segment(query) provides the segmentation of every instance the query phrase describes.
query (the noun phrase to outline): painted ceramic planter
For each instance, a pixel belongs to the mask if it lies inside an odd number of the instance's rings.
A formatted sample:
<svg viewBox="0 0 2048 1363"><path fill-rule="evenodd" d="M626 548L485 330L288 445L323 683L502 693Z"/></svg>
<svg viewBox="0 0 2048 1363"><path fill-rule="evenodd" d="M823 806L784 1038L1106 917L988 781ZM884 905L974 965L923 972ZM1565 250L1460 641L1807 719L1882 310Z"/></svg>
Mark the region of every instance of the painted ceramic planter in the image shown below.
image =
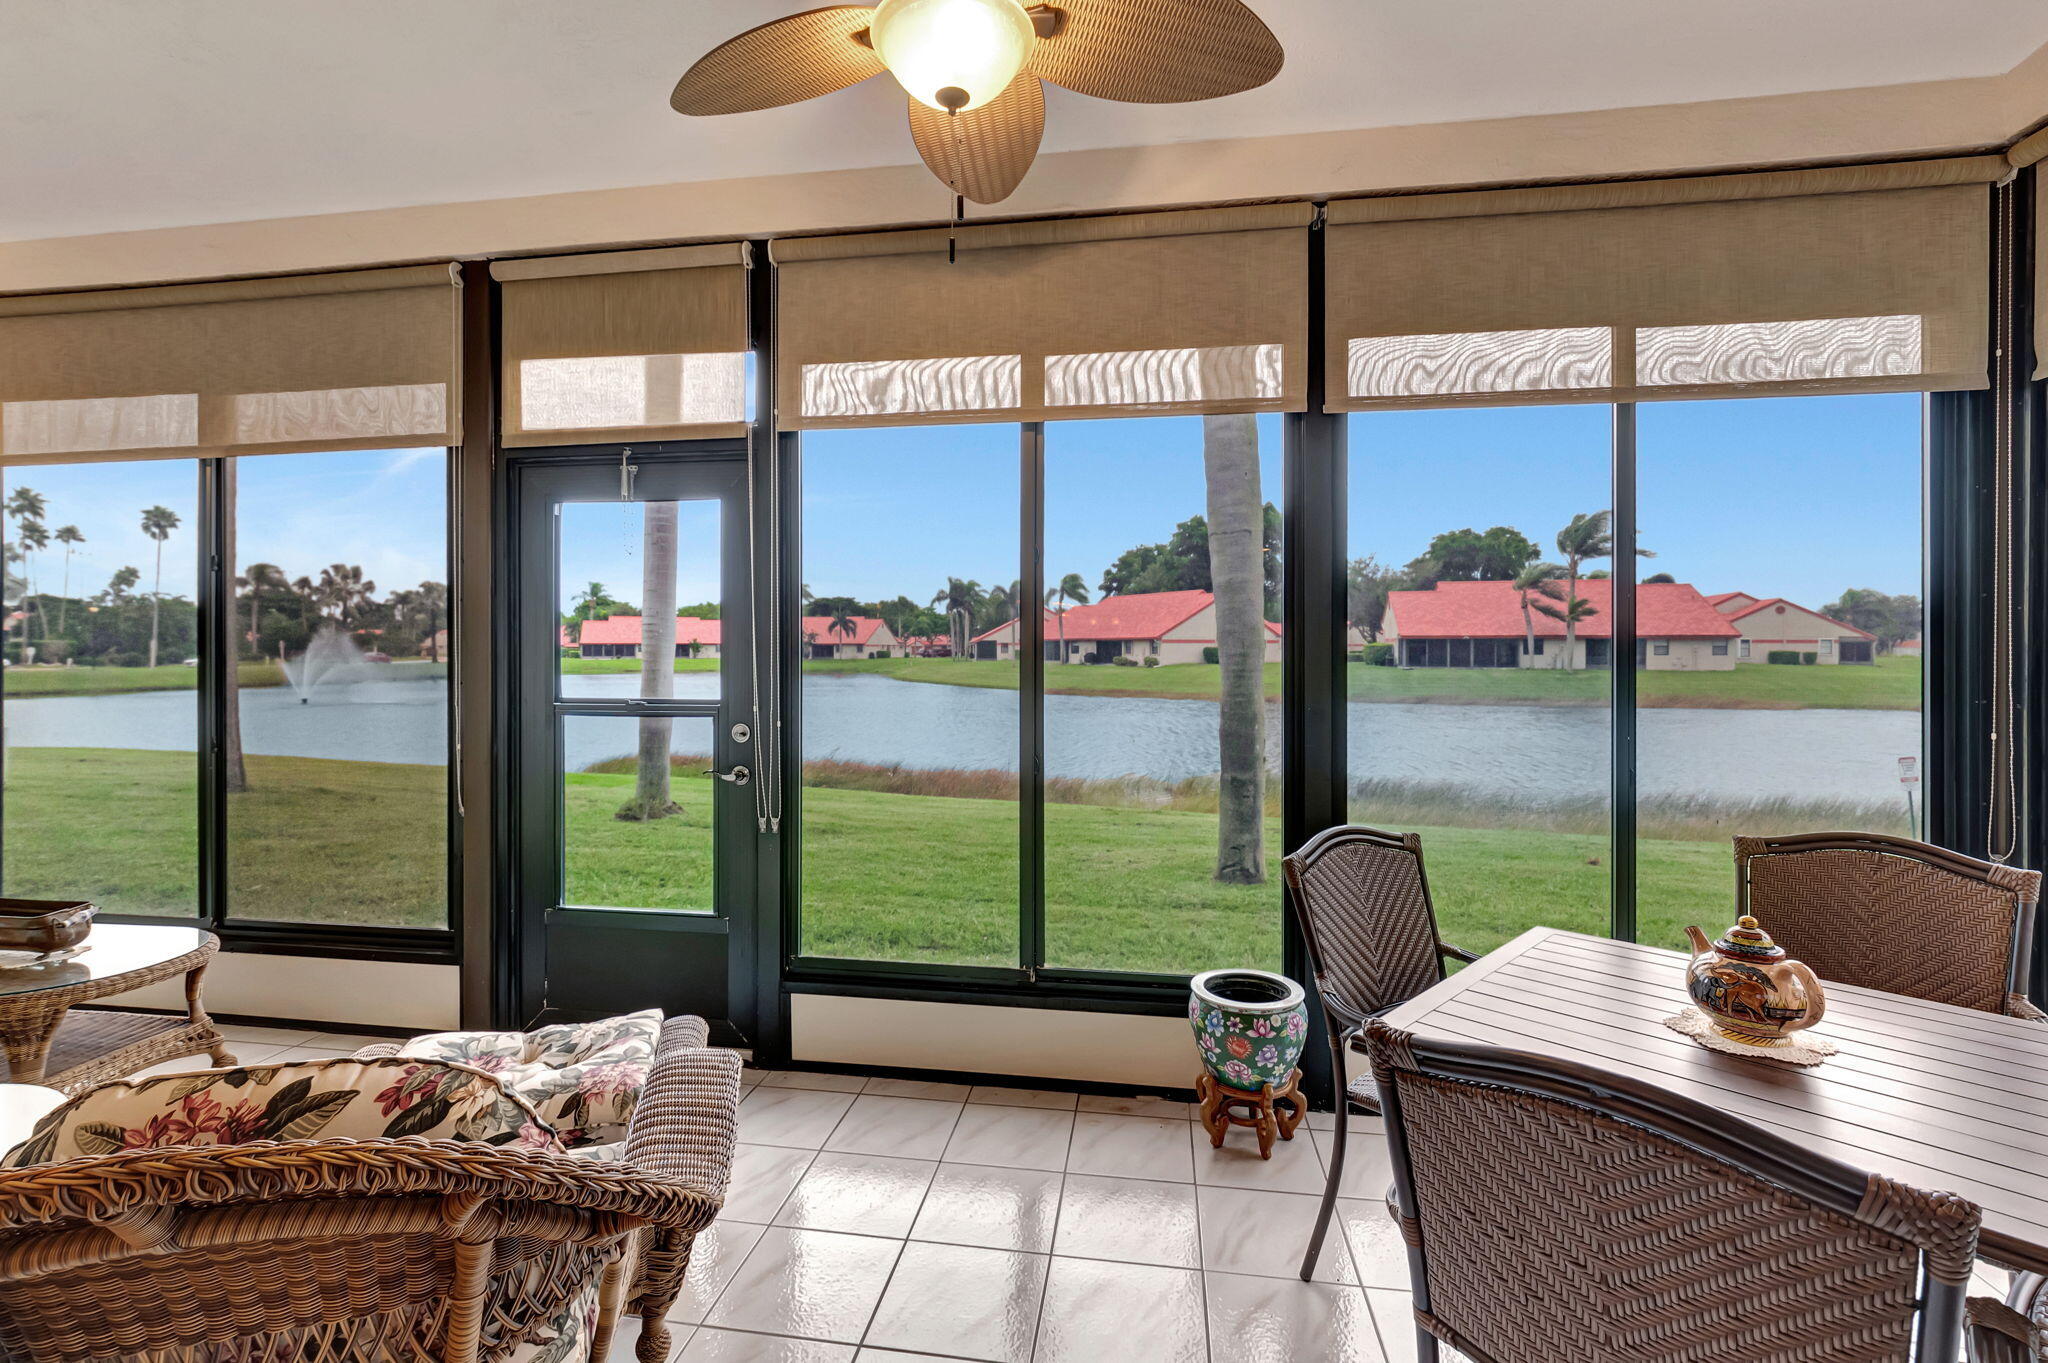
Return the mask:
<svg viewBox="0 0 2048 1363"><path fill-rule="evenodd" d="M1256 1094L1268 1083L1280 1088L1296 1066L1308 1033L1305 993L1300 985L1283 975L1252 969L1224 969L1199 974L1192 980L1189 1018L1204 1065L1219 1083L1228 1088Z"/></svg>

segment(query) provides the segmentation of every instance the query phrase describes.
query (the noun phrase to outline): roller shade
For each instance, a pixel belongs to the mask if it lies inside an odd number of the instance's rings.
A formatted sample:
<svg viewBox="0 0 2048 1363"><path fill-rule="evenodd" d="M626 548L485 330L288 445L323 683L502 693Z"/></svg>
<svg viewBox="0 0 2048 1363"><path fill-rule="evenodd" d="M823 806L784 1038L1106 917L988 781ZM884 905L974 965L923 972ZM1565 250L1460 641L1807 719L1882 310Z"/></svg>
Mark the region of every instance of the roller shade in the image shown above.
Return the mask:
<svg viewBox="0 0 2048 1363"><path fill-rule="evenodd" d="M745 392L748 339L748 288L744 245L735 244L503 261L491 267L501 286L502 392L501 444L511 447L592 443L629 437L641 439L713 438L743 434L747 419Z"/></svg>
<svg viewBox="0 0 2048 1363"><path fill-rule="evenodd" d="M1326 294L1327 405L1332 409L1700 398L1745 395L1980 388L1987 385L1988 184L2005 172L2003 158L1977 157L1922 163L1341 201L1328 206Z"/></svg>
<svg viewBox="0 0 2048 1363"><path fill-rule="evenodd" d="M2048 217L2043 217L2043 209L2048 206L2048 176L2037 169L2034 176L2034 223L2035 239L2033 285L2034 351L2035 363L2032 376L2036 379L2048 378ZM2036 132L2016 143L2007 153L2008 163L2017 170L2035 165L2048 155L2048 128Z"/></svg>
<svg viewBox="0 0 2048 1363"><path fill-rule="evenodd" d="M459 288L453 266L440 265L229 283L186 285L0 299L0 457L10 464L451 444L459 440L458 343Z"/></svg>
<svg viewBox="0 0 2048 1363"><path fill-rule="evenodd" d="M773 243L778 298L776 395L778 422L794 429L1212 412L1292 411L1305 406L1308 204L1295 204L968 227L958 232L958 259L949 264L943 230L790 239Z"/></svg>

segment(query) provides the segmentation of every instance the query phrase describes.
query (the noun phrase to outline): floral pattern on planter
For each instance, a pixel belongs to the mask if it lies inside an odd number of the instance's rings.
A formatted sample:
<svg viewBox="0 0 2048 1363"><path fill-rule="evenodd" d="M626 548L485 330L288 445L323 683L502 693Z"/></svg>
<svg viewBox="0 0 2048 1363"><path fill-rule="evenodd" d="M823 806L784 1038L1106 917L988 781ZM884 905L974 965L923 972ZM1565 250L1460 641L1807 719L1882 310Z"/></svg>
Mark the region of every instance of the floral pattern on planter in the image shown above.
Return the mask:
<svg viewBox="0 0 2048 1363"><path fill-rule="evenodd" d="M511 1091L532 1104L568 1148L622 1141L647 1077L663 1021L661 1011L653 1009L585 1024L556 1025L529 1032L450 1032L417 1037L401 1046L400 1055L451 1061L490 1071Z"/></svg>
<svg viewBox="0 0 2048 1363"><path fill-rule="evenodd" d="M1268 1083L1280 1088L1295 1068L1308 1034L1305 994L1295 982L1270 972L1245 969L1209 971L1192 980L1188 1015L1202 1061L1219 1083L1242 1092L1257 1093ZM1249 993L1271 995L1265 999L1227 997L1235 985L1250 985Z"/></svg>

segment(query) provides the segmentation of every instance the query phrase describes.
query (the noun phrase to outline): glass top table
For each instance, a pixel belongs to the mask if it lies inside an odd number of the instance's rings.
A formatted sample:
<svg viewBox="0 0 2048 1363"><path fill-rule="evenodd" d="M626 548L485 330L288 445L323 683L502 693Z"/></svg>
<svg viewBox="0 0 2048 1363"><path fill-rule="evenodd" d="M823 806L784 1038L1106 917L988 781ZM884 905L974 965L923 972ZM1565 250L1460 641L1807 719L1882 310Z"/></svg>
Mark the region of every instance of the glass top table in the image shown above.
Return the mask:
<svg viewBox="0 0 2048 1363"><path fill-rule="evenodd" d="M187 926L96 923L78 952L66 960L0 966L0 1044L4 1044L9 1079L18 1083L40 1083L70 1094L161 1061L207 1052L215 1065L233 1065L234 1058L203 1007L201 988L205 968L219 947L218 939L202 929ZM79 1009L74 1005L139 989L183 975L187 1007L184 1015Z"/></svg>

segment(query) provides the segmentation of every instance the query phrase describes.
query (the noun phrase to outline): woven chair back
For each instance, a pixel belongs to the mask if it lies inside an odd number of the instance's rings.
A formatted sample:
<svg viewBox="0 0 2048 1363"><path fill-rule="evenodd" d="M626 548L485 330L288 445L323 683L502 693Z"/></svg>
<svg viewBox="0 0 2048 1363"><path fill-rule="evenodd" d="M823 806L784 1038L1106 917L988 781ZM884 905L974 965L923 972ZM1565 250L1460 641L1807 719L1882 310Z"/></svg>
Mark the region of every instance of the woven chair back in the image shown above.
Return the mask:
<svg viewBox="0 0 2048 1363"><path fill-rule="evenodd" d="M1824 833L1773 837L1738 837L1734 840L1739 911L1756 916L1777 942L1825 979L1990 1012L2004 1011L2008 994L2022 992L2016 971L2029 949L2041 873L1977 860L1923 843L1871 834Z"/></svg>
<svg viewBox="0 0 2048 1363"><path fill-rule="evenodd" d="M501 1150L478 1143L411 1140L322 1140L134 1150L0 1172L0 1359L56 1363L127 1359L150 1363L481 1363L505 1357L535 1329L559 1317L627 1254L640 1227L689 1217L689 1191L621 1165Z"/></svg>
<svg viewBox="0 0 2048 1363"><path fill-rule="evenodd" d="M1954 1358L1960 1344L1963 1293L1974 1256L1979 1211L1958 1198L1926 1194L1807 1155L1737 1120L1657 1089L1630 1100L1632 1081L1498 1048L1413 1038L1375 1022L1367 1034L1394 1150L1397 1192L1414 1275L1418 1324L1478 1363L1908 1363L1921 1327L1947 1334L1949 1350L1919 1356ZM1923 1258L1935 1309L1919 1316Z"/></svg>
<svg viewBox="0 0 2048 1363"><path fill-rule="evenodd" d="M1289 899L1307 942L1312 966L1327 1001L1334 1001L1353 1022L1415 996L1444 978L1437 927L1424 868L1419 836L1347 825L1320 833L1282 863Z"/></svg>

